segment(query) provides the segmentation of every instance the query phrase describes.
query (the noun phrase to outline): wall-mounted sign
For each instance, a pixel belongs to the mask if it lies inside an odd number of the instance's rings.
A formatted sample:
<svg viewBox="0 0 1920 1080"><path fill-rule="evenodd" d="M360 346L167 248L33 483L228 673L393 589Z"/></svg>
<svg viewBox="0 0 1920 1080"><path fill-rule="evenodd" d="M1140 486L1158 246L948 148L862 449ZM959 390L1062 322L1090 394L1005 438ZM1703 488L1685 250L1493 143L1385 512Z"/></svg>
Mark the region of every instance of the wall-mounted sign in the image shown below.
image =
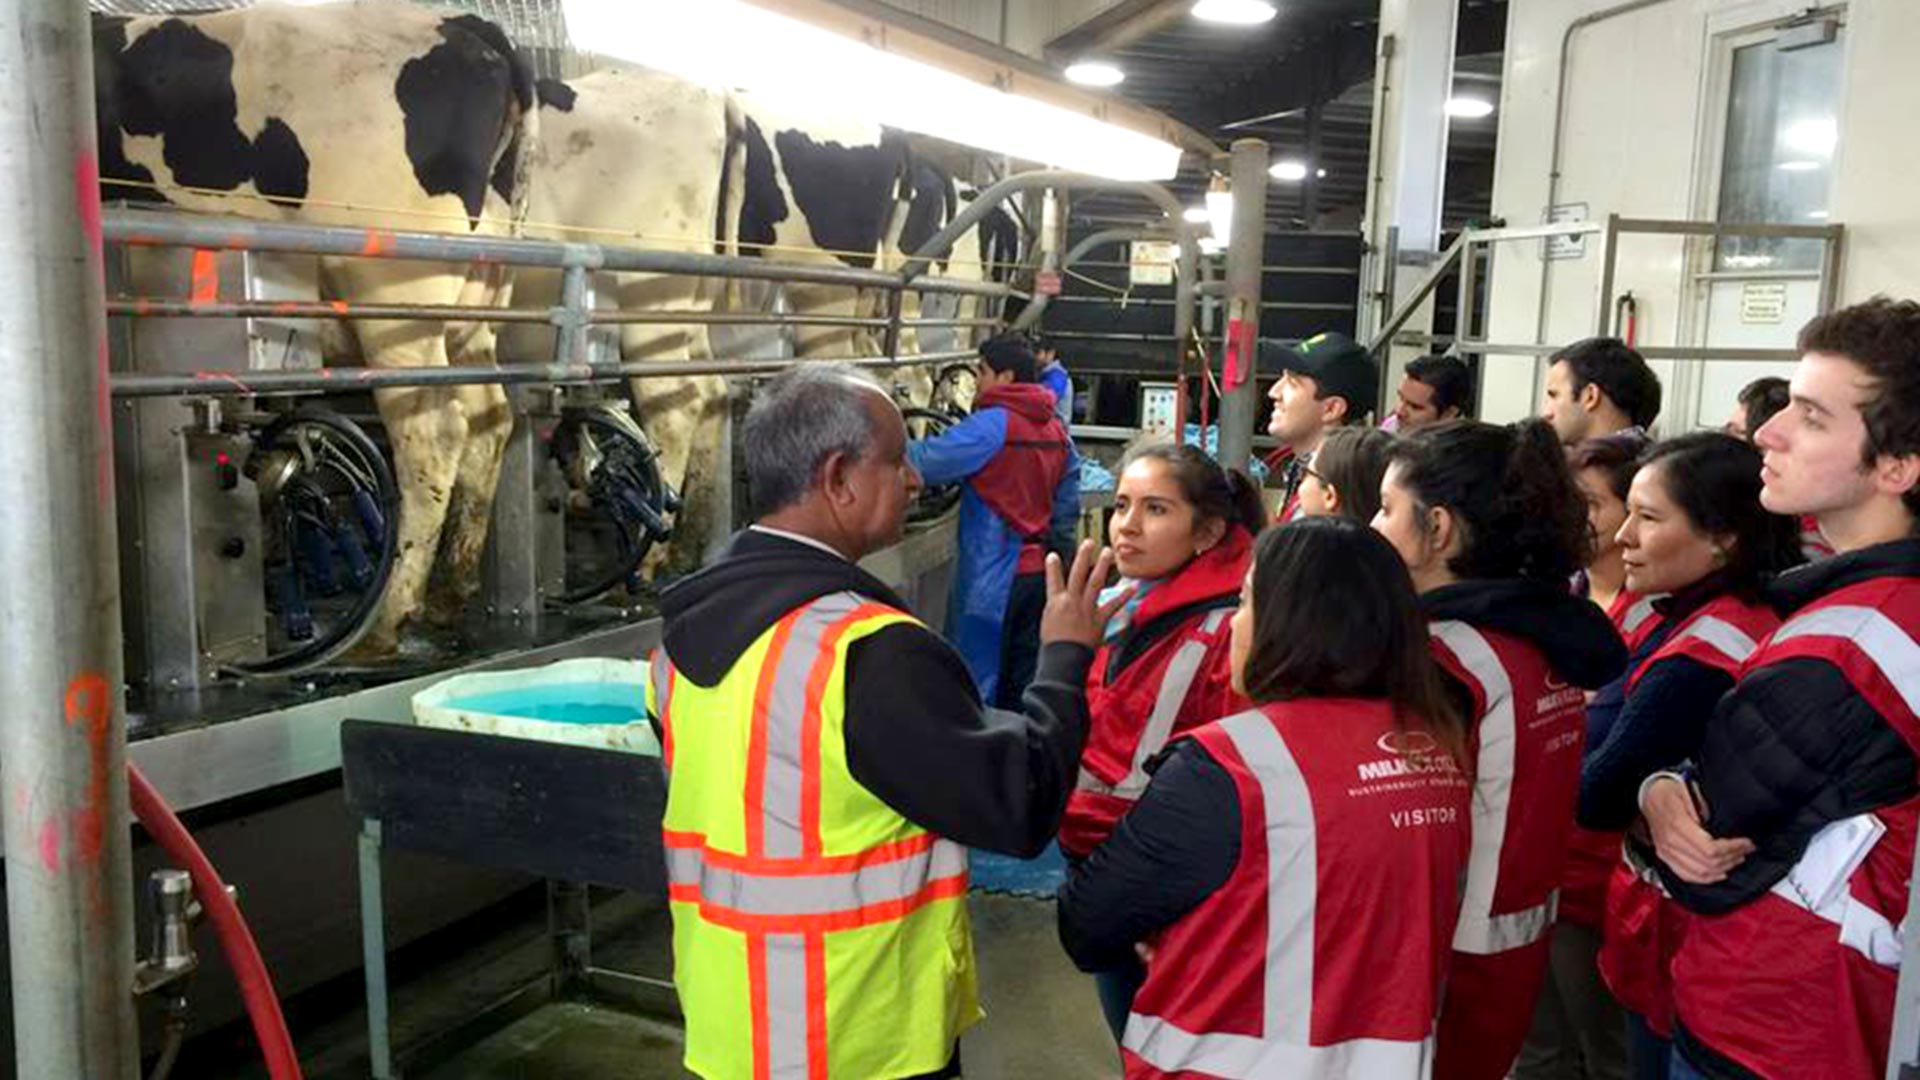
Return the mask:
<svg viewBox="0 0 1920 1080"><path fill-rule="evenodd" d="M1787 287L1785 283L1771 282L1749 282L1742 285L1740 309L1740 319L1743 324L1777 325L1784 321L1787 303Z"/></svg>
<svg viewBox="0 0 1920 1080"><path fill-rule="evenodd" d="M1587 234L1582 234L1552 236L1547 239L1545 255L1546 259L1572 259L1585 257ZM1550 224L1561 224L1588 221L1588 207L1587 203L1567 203L1549 207L1546 216L1546 222Z"/></svg>
<svg viewBox="0 0 1920 1080"><path fill-rule="evenodd" d="M1170 434L1175 431L1177 398L1176 385L1171 383L1141 383L1140 388L1140 430L1147 433Z"/></svg>
<svg viewBox="0 0 1920 1080"><path fill-rule="evenodd" d="M1131 283L1135 285L1172 285L1174 278L1175 245L1171 242L1153 241L1135 241L1130 244L1129 269Z"/></svg>

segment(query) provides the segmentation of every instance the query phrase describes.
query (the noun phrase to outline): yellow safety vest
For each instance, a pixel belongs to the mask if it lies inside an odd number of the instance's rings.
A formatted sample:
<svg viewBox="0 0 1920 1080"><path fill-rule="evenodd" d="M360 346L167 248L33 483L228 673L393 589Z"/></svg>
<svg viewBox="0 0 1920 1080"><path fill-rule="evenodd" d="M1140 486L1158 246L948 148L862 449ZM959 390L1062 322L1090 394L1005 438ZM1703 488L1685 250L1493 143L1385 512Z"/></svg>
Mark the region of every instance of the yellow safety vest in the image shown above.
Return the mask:
<svg viewBox="0 0 1920 1080"><path fill-rule="evenodd" d="M685 1019L687 1069L710 1080L881 1080L932 1073L947 1064L959 1035L981 1017L966 902L966 848L916 827L860 784L849 771L844 735L846 658L850 644L889 625L916 620L895 609L844 591L817 599L787 614L750 646L715 687L701 687L673 669L662 648L652 654L647 707L660 720L670 784L664 823L675 958L674 977Z"/></svg>

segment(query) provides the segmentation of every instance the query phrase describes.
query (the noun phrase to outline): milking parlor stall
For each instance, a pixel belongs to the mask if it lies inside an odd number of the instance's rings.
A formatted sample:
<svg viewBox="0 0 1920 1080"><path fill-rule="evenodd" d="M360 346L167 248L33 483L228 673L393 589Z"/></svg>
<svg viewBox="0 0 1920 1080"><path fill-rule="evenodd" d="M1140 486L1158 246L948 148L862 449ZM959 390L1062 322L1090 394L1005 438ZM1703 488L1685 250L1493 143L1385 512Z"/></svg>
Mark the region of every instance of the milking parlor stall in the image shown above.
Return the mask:
<svg viewBox="0 0 1920 1080"><path fill-rule="evenodd" d="M917 438L966 415L978 341L1037 317L1030 294L1060 261L1069 198L1122 191L1170 212L1156 234L1175 250L1175 343L1194 332L1197 243L1163 181L1214 144L1153 112L1061 81L1039 62L858 3L485 0L438 8L383 0L211 10L205 0L11 0L0 13L0 71L16 101L0 125L0 306L5 512L0 538L10 714L1 737L13 1021L5 1060L22 1076L120 1078L168 1070L188 1037L217 1030L283 1078L320 1048L290 1046L280 1001L328 993L366 999L362 1070L392 1077L439 1035L474 1038L464 1015L423 1021L396 1037L388 977L481 912L546 910L555 961L508 1009L553 997L615 1001L673 1021L662 929L643 971L603 968L588 950L590 916L611 904L664 928L659 749L642 714L643 657L660 639L653 598L749 520L732 435L757 384L795 363L857 363L896 396ZM955 556L954 491L923 494L904 539L865 564L938 627Z"/></svg>

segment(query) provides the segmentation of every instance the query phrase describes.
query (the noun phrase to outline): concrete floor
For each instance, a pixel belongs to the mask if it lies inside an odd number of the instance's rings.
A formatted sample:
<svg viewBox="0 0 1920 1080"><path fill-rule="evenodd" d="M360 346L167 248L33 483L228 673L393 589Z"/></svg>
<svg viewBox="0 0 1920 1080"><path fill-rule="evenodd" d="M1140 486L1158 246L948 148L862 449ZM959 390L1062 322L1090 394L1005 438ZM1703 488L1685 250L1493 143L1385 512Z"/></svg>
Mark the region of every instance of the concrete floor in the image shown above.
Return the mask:
<svg viewBox="0 0 1920 1080"><path fill-rule="evenodd" d="M986 1019L963 1039L962 1059L970 1080L1089 1080L1119 1076L1117 1054L1101 1020L1091 981L1073 969L1057 942L1052 901L977 894L970 898ZM560 1002L543 1007L423 1071L409 1071L406 1080L684 1080L676 1024L610 1007ZM481 925L453 928L450 939L396 961L393 1039L402 1052L446 1031L547 969L548 954L542 906L524 898L516 912ZM297 1003L291 1011L296 1045L311 1080L343 1080L368 1076L364 1005L354 983L331 988L332 1004ZM670 969L664 912L647 909L628 896L609 895L595 904L594 964L616 970L663 977ZM244 1029L211 1046L192 1046L175 1075L240 1080L262 1076Z"/></svg>

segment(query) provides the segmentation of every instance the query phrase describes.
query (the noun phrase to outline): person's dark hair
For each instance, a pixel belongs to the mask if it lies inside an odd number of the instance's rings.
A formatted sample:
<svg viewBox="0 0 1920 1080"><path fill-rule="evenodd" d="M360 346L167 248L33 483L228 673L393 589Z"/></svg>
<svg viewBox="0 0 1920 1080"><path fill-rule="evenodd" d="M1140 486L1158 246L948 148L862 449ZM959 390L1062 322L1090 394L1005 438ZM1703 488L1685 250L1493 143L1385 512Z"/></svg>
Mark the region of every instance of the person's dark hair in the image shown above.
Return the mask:
<svg viewBox="0 0 1920 1080"><path fill-rule="evenodd" d="M1007 333L990 339L979 346L979 354L988 367L996 372L1012 372L1016 383L1035 383L1038 377L1038 363L1030 343L1024 335L1016 333Z"/></svg>
<svg viewBox="0 0 1920 1080"><path fill-rule="evenodd" d="M760 517L799 502L811 487L827 459L836 452L857 461L870 451L876 434L869 402L874 393L885 394L860 370L844 363L813 362L790 367L758 389L741 427L740 441L754 513Z"/></svg>
<svg viewBox="0 0 1920 1080"><path fill-rule="evenodd" d="M1443 356L1421 356L1407 363L1405 370L1407 376L1433 389L1433 404L1437 412L1444 414L1448 408L1458 408L1463 417L1471 412L1473 384L1471 372L1466 363L1457 357Z"/></svg>
<svg viewBox="0 0 1920 1080"><path fill-rule="evenodd" d="M1262 534L1257 544L1252 569L1253 630L1242 676L1246 693L1256 703L1325 696L1384 699L1392 704L1397 728L1415 726L1433 735L1458 763L1464 763L1465 722L1447 693L1429 651L1427 626L1406 566L1389 543L1363 523L1340 517L1306 518Z"/></svg>
<svg viewBox="0 0 1920 1080"><path fill-rule="evenodd" d="M1651 441L1640 433L1618 432L1611 435L1584 440L1566 451L1570 470L1575 476L1589 469L1599 469L1606 475L1609 488L1617 499L1624 502L1640 464L1641 457L1649 447Z"/></svg>
<svg viewBox="0 0 1920 1080"><path fill-rule="evenodd" d="M1795 519L1767 512L1760 504L1762 453L1750 443L1720 432L1701 432L1668 440L1654 446L1641 461L1642 470L1658 469L1658 479L1670 499L1687 515L1697 532L1734 538L1723 570L1730 589L1755 600L1765 579L1802 562L1799 524Z"/></svg>
<svg viewBox="0 0 1920 1080"><path fill-rule="evenodd" d="M1401 466L1400 481L1412 494L1422 517L1436 506L1448 509L1463 532L1461 552L1449 562L1449 570L1463 579L1521 578L1560 586L1590 561L1592 545L1584 500L1575 484L1563 450L1549 424L1536 419L1505 426L1460 419L1426 427L1396 441L1390 459Z"/></svg>
<svg viewBox="0 0 1920 1080"><path fill-rule="evenodd" d="M1777 377L1762 377L1747 384L1738 394L1738 403L1742 411L1746 439L1750 442L1759 428L1789 404L1790 398L1789 382L1785 379Z"/></svg>
<svg viewBox="0 0 1920 1080"><path fill-rule="evenodd" d="M1313 456L1311 471L1336 490L1339 496L1341 514L1365 524L1369 523L1380 508L1380 483L1388 464L1394 436L1378 429L1361 427L1343 427L1328 432L1321 447Z"/></svg>
<svg viewBox="0 0 1920 1080"><path fill-rule="evenodd" d="M1798 350L1843 356L1863 369L1873 381L1872 394L1861 407L1868 435L1862 451L1864 463L1871 465L1879 455L1902 456L1920 454L1920 303L1877 296L1870 300L1815 318L1802 329L1798 341ZM1910 512L1920 515L1920 485L1904 494L1903 499Z"/></svg>
<svg viewBox="0 0 1920 1080"><path fill-rule="evenodd" d="M1057 351L1057 345L1051 337L1039 332L1030 332L1028 336L1032 351L1037 355L1042 352L1049 351Z"/></svg>
<svg viewBox="0 0 1920 1080"><path fill-rule="evenodd" d="M1659 381L1640 353L1617 338L1595 337L1579 341L1553 354L1550 362L1566 362L1571 376L1571 389L1577 396L1588 384L1595 384L1637 427L1651 427L1661 409L1662 389Z"/></svg>
<svg viewBox="0 0 1920 1080"><path fill-rule="evenodd" d="M1231 526L1236 524L1257 535L1268 519L1257 486L1241 471L1224 467L1218 461L1195 446L1178 443L1161 443L1139 447L1127 454L1118 471L1123 473L1127 467L1140 460L1154 460L1163 464L1179 486L1183 496L1195 510L1195 525L1219 519Z"/></svg>

